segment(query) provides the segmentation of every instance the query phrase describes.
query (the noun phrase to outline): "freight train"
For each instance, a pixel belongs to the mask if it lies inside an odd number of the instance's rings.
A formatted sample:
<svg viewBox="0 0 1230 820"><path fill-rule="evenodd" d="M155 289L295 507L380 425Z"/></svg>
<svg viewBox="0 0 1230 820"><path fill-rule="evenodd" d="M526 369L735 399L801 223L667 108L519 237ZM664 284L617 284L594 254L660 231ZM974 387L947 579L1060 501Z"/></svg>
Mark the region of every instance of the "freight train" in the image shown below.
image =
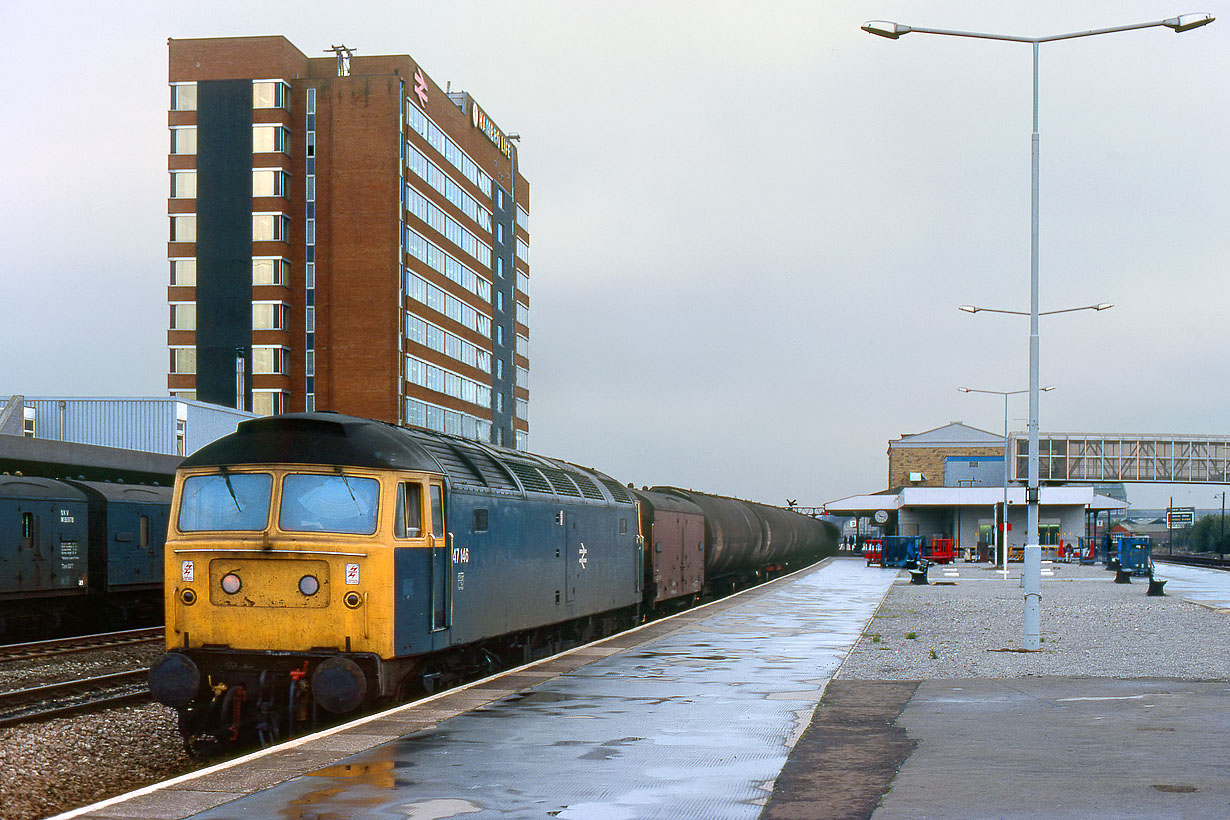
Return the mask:
<svg viewBox="0 0 1230 820"><path fill-rule="evenodd" d="M0 476L0 611L0 638L7 641L40 639L57 635L158 624L162 617L162 586L163 550L172 491L166 487L5 475Z"/></svg>
<svg viewBox="0 0 1230 820"><path fill-rule="evenodd" d="M343 714L445 686L511 662L521 662L635 624L647 610L693 603L706 587L726 586L817 560L836 551L835 525L764 505L674 488L636 491L593 469L444 434L329 413L303 413L255 419L185 459L177 475L165 557L166 652L152 668L149 682L154 699L179 711L181 733L191 739L269 741L329 713Z"/></svg>

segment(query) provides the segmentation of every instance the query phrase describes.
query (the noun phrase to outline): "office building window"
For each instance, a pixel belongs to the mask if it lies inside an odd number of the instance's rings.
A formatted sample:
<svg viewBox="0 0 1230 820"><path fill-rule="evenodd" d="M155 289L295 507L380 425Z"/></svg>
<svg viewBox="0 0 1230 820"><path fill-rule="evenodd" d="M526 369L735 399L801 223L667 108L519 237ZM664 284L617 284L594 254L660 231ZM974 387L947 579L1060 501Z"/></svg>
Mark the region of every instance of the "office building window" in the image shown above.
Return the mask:
<svg viewBox="0 0 1230 820"><path fill-rule="evenodd" d="M190 348L170 348L170 373L177 374L196 374L196 348L188 347Z"/></svg>
<svg viewBox="0 0 1230 820"><path fill-rule="evenodd" d="M285 242L289 241L290 218L286 215L279 213L258 213L252 215L253 241L276 241Z"/></svg>
<svg viewBox="0 0 1230 820"><path fill-rule="evenodd" d="M178 155L195 155L197 151L197 131L196 126L171 128L171 138L170 153Z"/></svg>
<svg viewBox="0 0 1230 820"><path fill-rule="evenodd" d="M196 199L196 185L197 175L195 171L172 171L170 175L170 198Z"/></svg>
<svg viewBox="0 0 1230 820"><path fill-rule="evenodd" d="M287 83L279 81L253 81L253 108L257 109L278 108L288 108L290 93L290 87Z"/></svg>
<svg viewBox="0 0 1230 820"><path fill-rule="evenodd" d="M196 242L196 215L173 215L170 220L170 242Z"/></svg>
<svg viewBox="0 0 1230 820"><path fill-rule="evenodd" d="M267 125L255 125L253 129L253 153L269 153L278 152L290 154L290 130L283 126Z"/></svg>
<svg viewBox="0 0 1230 820"><path fill-rule="evenodd" d="M197 87L196 82L175 84L171 86L171 101L170 108L174 111L195 111L197 107Z"/></svg>
<svg viewBox="0 0 1230 820"><path fill-rule="evenodd" d="M281 330L286 329L287 305L283 303L252 303L252 328L258 330Z"/></svg>
<svg viewBox="0 0 1230 820"><path fill-rule="evenodd" d="M174 259L170 261L170 285L175 286L195 286L196 282L196 259Z"/></svg>
<svg viewBox="0 0 1230 820"><path fill-rule="evenodd" d="M252 284L257 285L284 285L286 274L289 268L289 264L287 260L280 258L253 258L252 263Z"/></svg>
<svg viewBox="0 0 1230 820"><path fill-rule="evenodd" d="M253 391L252 398L252 412L261 415L268 415L283 413L283 393L279 391Z"/></svg>
<svg viewBox="0 0 1230 820"><path fill-rule="evenodd" d="M188 303L174 303L170 305L170 329L175 330L195 330L196 304L190 302Z"/></svg>
<svg viewBox="0 0 1230 820"><path fill-rule="evenodd" d="M285 171L278 169L253 169L253 197L286 197L286 183L288 175Z"/></svg>
<svg viewBox="0 0 1230 820"><path fill-rule="evenodd" d="M252 352L252 374L259 375L284 374L286 361L286 349L282 347L253 347Z"/></svg>

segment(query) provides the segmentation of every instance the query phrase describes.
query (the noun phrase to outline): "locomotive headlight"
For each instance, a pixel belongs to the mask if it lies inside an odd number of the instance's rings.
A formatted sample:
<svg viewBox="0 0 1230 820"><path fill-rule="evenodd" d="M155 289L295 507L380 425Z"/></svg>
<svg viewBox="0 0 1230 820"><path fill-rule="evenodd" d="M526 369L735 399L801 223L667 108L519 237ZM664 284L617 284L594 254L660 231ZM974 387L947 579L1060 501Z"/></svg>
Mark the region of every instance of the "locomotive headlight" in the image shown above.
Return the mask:
<svg viewBox="0 0 1230 820"><path fill-rule="evenodd" d="M180 594L180 599L184 605L191 605L195 603L197 599L197 596L194 590L190 589L184 589Z"/></svg>
<svg viewBox="0 0 1230 820"><path fill-rule="evenodd" d="M354 609L359 607L362 602L362 597L356 592L351 591L346 594L343 599L343 603L348 607Z"/></svg>
<svg viewBox="0 0 1230 820"><path fill-rule="evenodd" d="M310 596L314 595L319 591L320 585L318 579L311 575L305 575L299 580L298 587L299 591L305 596Z"/></svg>
<svg viewBox="0 0 1230 820"><path fill-rule="evenodd" d="M224 592L231 595L238 593L242 586L242 582L239 576L234 573L229 573L221 578L221 587Z"/></svg>

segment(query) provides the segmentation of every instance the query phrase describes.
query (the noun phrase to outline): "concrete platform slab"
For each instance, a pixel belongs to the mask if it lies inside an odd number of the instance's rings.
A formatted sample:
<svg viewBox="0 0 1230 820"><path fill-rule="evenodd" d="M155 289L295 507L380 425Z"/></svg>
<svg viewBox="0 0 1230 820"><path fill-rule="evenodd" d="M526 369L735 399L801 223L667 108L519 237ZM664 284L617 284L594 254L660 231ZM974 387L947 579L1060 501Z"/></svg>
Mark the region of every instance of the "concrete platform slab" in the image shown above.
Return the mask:
<svg viewBox="0 0 1230 820"><path fill-rule="evenodd" d="M1157 820L1164 818L1223 820L1230 812L1230 682L1155 679L1047 678L937 680L922 683L897 722L917 744L872 816L873 820L904 820L1044 817L1059 820Z"/></svg>

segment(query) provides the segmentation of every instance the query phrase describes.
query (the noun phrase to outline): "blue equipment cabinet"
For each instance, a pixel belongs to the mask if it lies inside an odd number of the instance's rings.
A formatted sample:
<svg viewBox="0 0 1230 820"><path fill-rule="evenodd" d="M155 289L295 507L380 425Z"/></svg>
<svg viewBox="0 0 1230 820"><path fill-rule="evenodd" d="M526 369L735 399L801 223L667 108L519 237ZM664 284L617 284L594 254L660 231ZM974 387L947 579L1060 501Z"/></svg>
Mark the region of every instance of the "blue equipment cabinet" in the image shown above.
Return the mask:
<svg viewBox="0 0 1230 820"><path fill-rule="evenodd" d="M1118 553L1120 569L1135 575L1148 575L1152 568L1152 538L1147 536L1141 537L1122 537L1118 539Z"/></svg>
<svg viewBox="0 0 1230 820"><path fill-rule="evenodd" d="M881 566L903 568L909 566L916 566L922 554L923 536L883 536Z"/></svg>

